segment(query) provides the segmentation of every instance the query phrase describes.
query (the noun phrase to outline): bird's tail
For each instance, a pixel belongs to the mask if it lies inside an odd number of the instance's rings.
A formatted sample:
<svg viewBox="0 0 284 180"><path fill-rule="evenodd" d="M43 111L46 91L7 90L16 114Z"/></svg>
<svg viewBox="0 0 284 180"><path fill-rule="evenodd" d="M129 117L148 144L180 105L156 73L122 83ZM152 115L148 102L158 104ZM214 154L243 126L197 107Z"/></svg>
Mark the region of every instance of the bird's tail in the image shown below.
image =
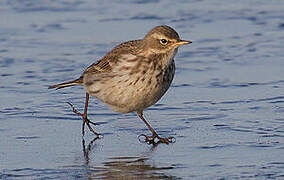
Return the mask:
<svg viewBox="0 0 284 180"><path fill-rule="evenodd" d="M51 86L48 87L48 89L50 89L54 88L59 89L71 86L82 85L83 83L83 79L81 76L80 78L75 80L63 83L58 84Z"/></svg>

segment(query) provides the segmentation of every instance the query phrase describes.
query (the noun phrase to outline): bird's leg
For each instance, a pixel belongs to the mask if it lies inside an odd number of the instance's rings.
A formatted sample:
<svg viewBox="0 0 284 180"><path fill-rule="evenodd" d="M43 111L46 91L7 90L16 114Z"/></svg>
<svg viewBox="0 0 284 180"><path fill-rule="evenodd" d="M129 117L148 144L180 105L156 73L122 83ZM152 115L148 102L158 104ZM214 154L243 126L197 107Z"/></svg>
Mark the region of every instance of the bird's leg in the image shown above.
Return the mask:
<svg viewBox="0 0 284 180"><path fill-rule="evenodd" d="M147 143L152 144L164 143L169 144L169 143L173 143L177 140L173 137L160 137L156 132L145 119L143 116L143 112L139 112L137 113L140 118L147 126L152 133L152 136L148 136L144 134L142 134L139 136L139 140ZM140 137L144 137L146 139L142 140L140 139ZM155 140L157 137L158 141L156 142Z"/></svg>
<svg viewBox="0 0 284 180"><path fill-rule="evenodd" d="M80 115L83 119L82 130L82 134L84 137L85 129L85 125L87 125L90 131L94 133L95 135L99 136L100 134L94 131L94 130L91 126L90 124L96 125L97 124L93 122L88 119L87 116L88 105L89 99L89 95L90 94L86 93L85 106L84 112L83 114L77 110L75 108L71 103L67 102L72 108L73 112L78 115Z"/></svg>

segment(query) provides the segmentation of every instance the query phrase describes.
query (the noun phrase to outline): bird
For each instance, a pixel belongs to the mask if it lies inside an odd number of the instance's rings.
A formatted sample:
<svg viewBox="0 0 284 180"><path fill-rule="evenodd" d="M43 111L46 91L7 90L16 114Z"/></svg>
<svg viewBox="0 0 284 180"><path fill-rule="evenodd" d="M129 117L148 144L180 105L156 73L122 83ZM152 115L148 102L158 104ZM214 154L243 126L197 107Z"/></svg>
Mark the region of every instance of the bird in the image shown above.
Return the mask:
<svg viewBox="0 0 284 180"><path fill-rule="evenodd" d="M72 107L74 113L82 117L83 121L82 128L82 134L84 137L85 125L97 136L102 135L94 130L91 125L97 124L89 120L87 116L88 106L90 96L94 97L98 99L112 110L123 114L124 113L136 112L139 117L146 125L153 135L142 134L138 137L143 139L142 141L150 144L159 143L164 143L168 144L176 141L174 137L161 137L148 122L143 115L144 110L153 105L164 95L171 85L175 72L175 62L174 58L180 46L192 43L192 41L185 40L181 40L177 32L169 26L165 25L161 25L153 28L141 39L128 41L120 44L115 47L103 57L99 61L95 62L88 67L86 69L78 79L54 85L47 87L50 89L54 88L59 89L72 86L83 86L86 92L84 113L79 112L71 103L67 103Z"/></svg>

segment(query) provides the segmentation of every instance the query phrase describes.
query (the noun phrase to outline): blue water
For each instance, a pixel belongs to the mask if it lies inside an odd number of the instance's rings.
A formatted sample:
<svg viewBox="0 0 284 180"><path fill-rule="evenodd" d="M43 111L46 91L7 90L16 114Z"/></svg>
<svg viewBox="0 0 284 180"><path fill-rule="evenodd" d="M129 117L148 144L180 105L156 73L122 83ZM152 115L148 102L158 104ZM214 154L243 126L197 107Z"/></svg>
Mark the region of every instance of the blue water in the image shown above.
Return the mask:
<svg viewBox="0 0 284 180"><path fill-rule="evenodd" d="M218 0L162 1L132 1L50 0L15 0L11 1L0 1L0 162L0 179L163 179L284 179L284 41L284 1L253 0L249 1ZM47 89L48 85L75 79L92 63L100 58L117 44L129 40L142 38L152 27L166 23L176 29L182 38L194 41L191 45L180 48L176 60L177 72L172 86L163 98L154 106L145 111L145 117L162 136L175 136L177 140L175 144L153 146L141 143L136 139L139 134L149 132L141 120L133 113L122 115L109 110L100 102L92 97L89 109L89 118L101 124L94 129L103 134L105 138L94 140L94 135L88 132L83 140L81 136L81 118L72 113L66 102L72 102L80 111L84 105L84 90L80 86L56 91Z"/></svg>

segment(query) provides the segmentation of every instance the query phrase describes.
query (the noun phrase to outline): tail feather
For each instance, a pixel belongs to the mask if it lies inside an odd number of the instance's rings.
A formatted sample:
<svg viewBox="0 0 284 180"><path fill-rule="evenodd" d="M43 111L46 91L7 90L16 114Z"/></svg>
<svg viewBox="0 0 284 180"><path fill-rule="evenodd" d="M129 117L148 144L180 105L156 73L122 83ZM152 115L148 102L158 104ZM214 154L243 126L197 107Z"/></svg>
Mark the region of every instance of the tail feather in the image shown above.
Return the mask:
<svg viewBox="0 0 284 180"><path fill-rule="evenodd" d="M71 86L82 85L83 83L83 78L81 78L71 81L63 83L58 84L51 86L48 87L48 89L51 89L56 88L56 90L59 89Z"/></svg>

